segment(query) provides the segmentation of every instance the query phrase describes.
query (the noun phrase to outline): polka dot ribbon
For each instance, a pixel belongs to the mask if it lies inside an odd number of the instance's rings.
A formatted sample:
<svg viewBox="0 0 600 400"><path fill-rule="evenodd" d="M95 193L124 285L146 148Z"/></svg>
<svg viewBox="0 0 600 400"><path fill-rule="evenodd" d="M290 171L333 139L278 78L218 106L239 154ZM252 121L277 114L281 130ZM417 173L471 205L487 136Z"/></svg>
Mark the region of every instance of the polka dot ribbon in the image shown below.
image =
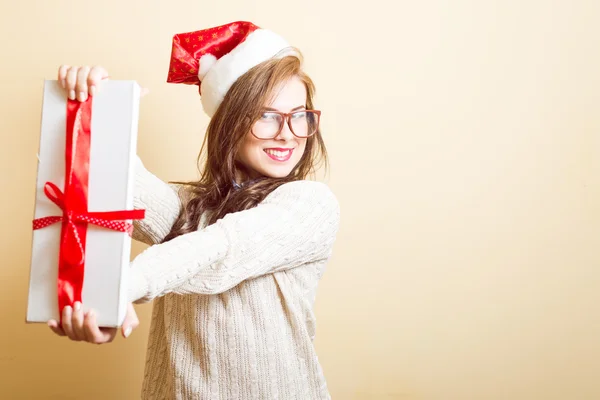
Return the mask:
<svg viewBox="0 0 600 400"><path fill-rule="evenodd" d="M88 223L116 231L127 233L131 236L134 225L124 220L132 220L143 219L145 216L145 210L139 210L116 211L106 212L88 212L80 213L67 210L64 204L64 193L53 183L47 182L44 187L44 192L48 198L60 208L64 212L62 216L52 216L44 217L33 220L33 229L35 230L44 228L58 222L65 221L70 228L76 233L75 224L80 223ZM83 248L80 253L84 253Z"/></svg>
<svg viewBox="0 0 600 400"><path fill-rule="evenodd" d="M90 155L92 106L92 97L84 102L73 100L67 100L65 159L65 187L63 192L53 182L47 182L44 187L45 196L59 207L64 213L60 216L48 216L33 220L33 230L43 229L58 222L62 222L58 266L58 305L61 317L63 308L68 305L72 306L77 301L82 301L81 297L84 279L87 226L91 224L116 231L132 234L133 226L129 221L145 218L145 210L133 210L98 212L91 212L87 211L88 197L89 163Z"/></svg>

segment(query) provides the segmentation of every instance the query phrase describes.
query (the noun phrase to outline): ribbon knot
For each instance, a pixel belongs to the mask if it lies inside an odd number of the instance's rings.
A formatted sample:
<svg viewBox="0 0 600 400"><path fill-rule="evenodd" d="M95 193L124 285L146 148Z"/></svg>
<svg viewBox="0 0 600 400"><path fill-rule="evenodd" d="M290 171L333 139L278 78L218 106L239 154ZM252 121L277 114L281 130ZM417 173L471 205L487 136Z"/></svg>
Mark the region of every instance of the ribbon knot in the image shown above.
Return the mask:
<svg viewBox="0 0 600 400"><path fill-rule="evenodd" d="M77 226L91 224L113 230L126 233L131 236L133 229L133 224L125 221L129 220L143 219L145 216L145 210L134 210L103 212L77 212L66 207L64 201L65 195L53 182L47 182L44 187L44 192L47 198L59 207L63 212L63 216L51 216L39 218L33 221L33 230L41 229L61 221L65 223L63 230L66 228L71 234L75 238L79 252L80 259L84 259L85 253L81 239L78 233Z"/></svg>

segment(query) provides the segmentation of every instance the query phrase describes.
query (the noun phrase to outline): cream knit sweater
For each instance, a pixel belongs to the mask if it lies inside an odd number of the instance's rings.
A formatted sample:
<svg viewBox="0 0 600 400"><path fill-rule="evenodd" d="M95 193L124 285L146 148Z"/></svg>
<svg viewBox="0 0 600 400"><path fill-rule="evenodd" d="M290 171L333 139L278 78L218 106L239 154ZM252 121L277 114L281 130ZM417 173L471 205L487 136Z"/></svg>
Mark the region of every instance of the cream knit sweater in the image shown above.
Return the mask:
<svg viewBox="0 0 600 400"><path fill-rule="evenodd" d="M180 203L174 189L147 171L138 158L136 169L135 207L146 209L146 219L135 223L134 238L152 245L132 261L129 278L130 300L136 303L154 301L142 395L143 399L256 400L319 400L330 399L325 379L314 348L315 322L313 308L317 286L331 254L339 223L339 206L333 194L323 183L300 181L282 185L255 208L228 215L212 225L158 245L169 231L180 210Z"/></svg>

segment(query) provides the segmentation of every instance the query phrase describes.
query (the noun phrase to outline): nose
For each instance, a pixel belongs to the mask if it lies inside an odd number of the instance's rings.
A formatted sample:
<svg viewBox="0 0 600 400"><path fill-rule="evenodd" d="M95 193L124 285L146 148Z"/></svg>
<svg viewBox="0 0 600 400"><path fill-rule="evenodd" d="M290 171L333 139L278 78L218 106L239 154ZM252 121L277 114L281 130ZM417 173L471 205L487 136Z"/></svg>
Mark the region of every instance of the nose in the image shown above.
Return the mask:
<svg viewBox="0 0 600 400"><path fill-rule="evenodd" d="M284 120L283 127L280 132L277 136L276 139L285 141L289 141L293 139L295 137L291 131L287 120Z"/></svg>

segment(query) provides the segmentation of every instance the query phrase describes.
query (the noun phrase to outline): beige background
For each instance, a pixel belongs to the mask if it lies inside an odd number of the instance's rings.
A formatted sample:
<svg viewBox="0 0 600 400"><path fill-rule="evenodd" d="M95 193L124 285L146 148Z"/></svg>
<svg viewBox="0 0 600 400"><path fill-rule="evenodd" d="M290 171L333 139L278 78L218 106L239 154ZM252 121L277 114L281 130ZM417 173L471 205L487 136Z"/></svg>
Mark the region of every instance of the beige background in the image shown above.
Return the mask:
<svg viewBox="0 0 600 400"><path fill-rule="evenodd" d="M0 341L0 397L4 399L131 399L139 397L151 307L138 307L142 324L129 340L102 346L75 343L53 336L45 326L25 324L33 200L43 78L53 79L60 63L105 65L114 79L135 79L152 91L142 102L138 151L148 167L164 180L195 178L194 164L206 123L195 88L165 84L172 35L245 18L277 31L306 52L307 68L318 85L318 105L324 112L324 131L333 162L329 182L342 204L343 222L334 254L317 299L318 332L316 345L335 400L444 399L600 399L600 113L600 26L598 1L382 1L210 1L107 0L100 2L62 0L2 1L0 17L2 56L0 110L2 206L0 307L3 324Z"/></svg>

